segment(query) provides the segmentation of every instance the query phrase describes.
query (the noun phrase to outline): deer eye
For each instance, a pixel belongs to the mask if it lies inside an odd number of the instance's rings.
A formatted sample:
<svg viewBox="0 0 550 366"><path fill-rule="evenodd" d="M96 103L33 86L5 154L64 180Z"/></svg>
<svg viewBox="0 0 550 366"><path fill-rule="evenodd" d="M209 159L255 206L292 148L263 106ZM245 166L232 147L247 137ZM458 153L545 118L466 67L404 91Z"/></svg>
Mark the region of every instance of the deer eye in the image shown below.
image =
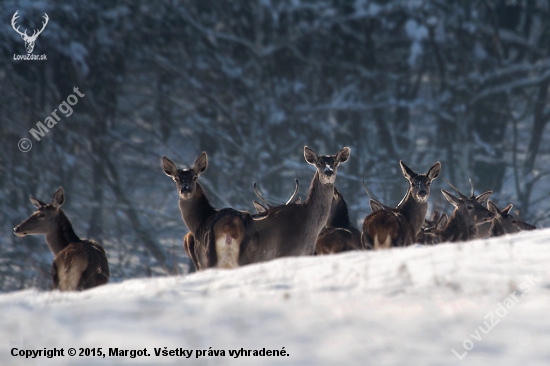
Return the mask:
<svg viewBox="0 0 550 366"><path fill-rule="evenodd" d="M44 218L45 216L45 214L44 213L40 213L36 216L39 218Z"/></svg>
<svg viewBox="0 0 550 366"><path fill-rule="evenodd" d="M468 212L469 211L473 210L473 206L469 205L467 207Z"/></svg>
<svg viewBox="0 0 550 366"><path fill-rule="evenodd" d="M515 220L512 220L513 225L514 224L517 224L518 222L518 221L514 219Z"/></svg>
<svg viewBox="0 0 550 366"><path fill-rule="evenodd" d="M426 184L427 186L431 186L431 182L427 182Z"/></svg>

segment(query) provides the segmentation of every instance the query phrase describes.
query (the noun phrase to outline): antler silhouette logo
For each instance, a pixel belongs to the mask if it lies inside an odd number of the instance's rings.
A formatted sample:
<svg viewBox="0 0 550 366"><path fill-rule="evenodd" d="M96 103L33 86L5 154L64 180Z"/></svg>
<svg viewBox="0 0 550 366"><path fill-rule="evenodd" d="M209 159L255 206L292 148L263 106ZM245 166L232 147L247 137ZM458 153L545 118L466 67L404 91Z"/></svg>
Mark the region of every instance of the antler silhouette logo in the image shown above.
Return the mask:
<svg viewBox="0 0 550 366"><path fill-rule="evenodd" d="M27 30L24 32L19 31L19 26L16 27L16 21L18 17L18 11L16 11L12 18L11 24L14 30L19 34L20 34L25 43L25 47L28 54L32 53L34 48L35 42L37 38L42 32L48 23L49 19L48 15L46 13L43 17L46 21L41 23L43 24L41 31L35 30L31 36L27 35Z"/></svg>

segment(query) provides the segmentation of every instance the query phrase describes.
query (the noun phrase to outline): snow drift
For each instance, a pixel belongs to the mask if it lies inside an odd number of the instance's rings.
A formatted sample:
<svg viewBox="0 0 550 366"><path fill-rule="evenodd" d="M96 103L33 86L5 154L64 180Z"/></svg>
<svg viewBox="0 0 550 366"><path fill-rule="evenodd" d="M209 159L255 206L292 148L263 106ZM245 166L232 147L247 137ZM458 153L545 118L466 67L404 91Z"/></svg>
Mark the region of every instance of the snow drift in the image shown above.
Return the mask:
<svg viewBox="0 0 550 366"><path fill-rule="evenodd" d="M550 229L460 244L445 244L432 247L417 246L374 252L352 252L322 257L286 258L232 270L210 270L182 277L134 279L78 293L43 292L29 290L0 295L0 338L3 350L0 354L0 365L114 365L124 364L147 365L157 364L244 365L443 365L485 365L496 362L500 365L541 365L550 363L550 322L548 315L550 300L550 279L548 271L550 260ZM64 356L32 359L11 355L22 350L51 350L64 348ZM145 348L150 355L131 358ZM77 351L76 357L66 354L71 347ZM279 351L279 356L267 356L268 351ZM105 357L90 355L100 349ZM91 356L78 356L81 348ZM162 356L162 351L172 352L173 356Z"/></svg>

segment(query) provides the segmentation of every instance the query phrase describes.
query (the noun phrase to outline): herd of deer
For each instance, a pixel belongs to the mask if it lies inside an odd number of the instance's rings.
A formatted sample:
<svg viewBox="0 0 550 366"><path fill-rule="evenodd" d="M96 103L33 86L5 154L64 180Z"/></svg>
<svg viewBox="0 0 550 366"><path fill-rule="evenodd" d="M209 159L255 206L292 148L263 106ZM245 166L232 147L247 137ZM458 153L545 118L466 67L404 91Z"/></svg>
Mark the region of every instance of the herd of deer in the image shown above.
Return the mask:
<svg viewBox="0 0 550 366"><path fill-rule="evenodd" d="M176 184L182 218L189 231L184 238L184 249L198 271L210 268L231 268L287 256L322 255L352 250L366 250L406 246L416 243L430 244L464 241L536 229L509 214L512 204L501 210L489 200L492 190L475 196L473 187L469 198L448 182L458 197L443 189L442 194L455 207L451 217L434 211L430 220L426 220L431 182L440 175L441 165L438 161L424 174L417 174L400 161L402 172L410 187L397 207L389 207L376 200L364 186L371 199L370 204L372 213L365 218L361 232L351 225L346 201L334 185L338 167L350 158L350 148L344 147L334 155L320 155L306 146L303 151L306 162L317 167L304 203L297 196L299 185L296 179L296 190L285 205L273 206L263 198L254 183L254 190L262 203L254 201L257 215L231 208L216 209L211 205L198 179L208 166L207 154L203 152L189 169L180 169L167 157L162 157L162 169ZM107 283L109 276L108 262L102 246L93 240L81 240L74 232L71 224L61 209L64 202L64 192L60 186L49 204L30 198L38 210L13 229L16 236L39 234L46 235L46 241L55 257L51 268L53 287L62 291L86 289Z"/></svg>

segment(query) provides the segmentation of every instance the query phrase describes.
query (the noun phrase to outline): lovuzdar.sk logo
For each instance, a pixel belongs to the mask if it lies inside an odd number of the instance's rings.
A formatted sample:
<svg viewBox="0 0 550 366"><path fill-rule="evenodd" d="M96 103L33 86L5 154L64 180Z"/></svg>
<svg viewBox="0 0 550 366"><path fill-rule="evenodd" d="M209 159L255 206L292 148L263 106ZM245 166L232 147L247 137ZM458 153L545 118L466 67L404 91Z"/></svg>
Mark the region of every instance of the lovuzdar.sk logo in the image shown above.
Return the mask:
<svg viewBox="0 0 550 366"><path fill-rule="evenodd" d="M14 55L14 60L46 60L46 55L33 55L32 53L34 49L35 43L38 37L43 31L48 23L49 19L48 15L45 12L43 17L45 21L42 22L42 27L39 31L35 29L31 35L27 35L27 29L23 32L19 31L20 26L16 25L16 22L19 16L18 11L16 11L12 17L11 24L13 28L21 37L24 41L27 55Z"/></svg>

